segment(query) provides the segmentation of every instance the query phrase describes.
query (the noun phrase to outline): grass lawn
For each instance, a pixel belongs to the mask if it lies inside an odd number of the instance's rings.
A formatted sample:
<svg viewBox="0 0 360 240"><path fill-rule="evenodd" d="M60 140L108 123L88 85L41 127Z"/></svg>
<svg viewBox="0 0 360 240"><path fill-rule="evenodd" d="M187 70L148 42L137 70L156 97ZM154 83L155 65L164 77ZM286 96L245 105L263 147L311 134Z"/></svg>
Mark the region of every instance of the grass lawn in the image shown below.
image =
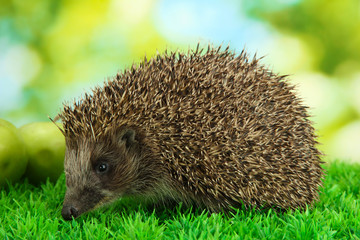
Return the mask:
<svg viewBox="0 0 360 240"><path fill-rule="evenodd" d="M296 211L281 213L270 211L263 212L255 210L246 211L240 210L230 215L218 214L209 215L206 211L204 212L179 206L173 209L154 210L129 199L122 200L108 207L97 210L72 221L64 221L61 216L61 209L65 187L63 174L56 184L48 182L39 187L35 187L27 183L17 184L1 191L0 200L0 239L106 239L110 238L123 239L278 239L360 239L360 165L335 162L324 166L327 171L327 175L321 195L321 199L313 209L300 212Z"/></svg>

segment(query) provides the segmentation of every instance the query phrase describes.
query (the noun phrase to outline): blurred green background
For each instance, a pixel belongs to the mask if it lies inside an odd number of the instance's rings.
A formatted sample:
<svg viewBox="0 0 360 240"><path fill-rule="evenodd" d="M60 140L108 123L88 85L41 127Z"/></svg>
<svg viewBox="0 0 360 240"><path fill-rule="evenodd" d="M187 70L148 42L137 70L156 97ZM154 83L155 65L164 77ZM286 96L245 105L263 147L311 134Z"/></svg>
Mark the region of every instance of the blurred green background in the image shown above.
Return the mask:
<svg viewBox="0 0 360 240"><path fill-rule="evenodd" d="M338 158L345 161L360 161L360 0L250 0L224 1L202 0L198 1L184 0L43 0L0 0L0 117L12 122L17 126L34 121L47 121L47 115L55 116L64 101L73 99L121 70L142 59L145 54L149 57L167 48L172 50L193 48L200 41L205 47L208 43L230 45L232 50L240 51L245 47L249 53L264 56L263 62L272 70L281 74L290 74L291 81L297 85L299 93L307 105L311 107L312 118L320 136L321 149L327 154L326 158L332 160Z"/></svg>

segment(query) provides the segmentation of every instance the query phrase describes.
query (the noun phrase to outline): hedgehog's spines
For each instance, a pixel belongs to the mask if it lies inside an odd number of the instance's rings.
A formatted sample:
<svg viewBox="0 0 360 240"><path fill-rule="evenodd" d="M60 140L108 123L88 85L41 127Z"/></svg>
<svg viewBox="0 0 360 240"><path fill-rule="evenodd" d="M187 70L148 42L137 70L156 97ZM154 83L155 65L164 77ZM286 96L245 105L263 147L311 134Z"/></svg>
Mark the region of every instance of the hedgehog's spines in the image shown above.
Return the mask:
<svg viewBox="0 0 360 240"><path fill-rule="evenodd" d="M215 51L215 55L217 55L220 51L222 47L222 45L221 43Z"/></svg>
<svg viewBox="0 0 360 240"><path fill-rule="evenodd" d="M48 117L50 121L54 124L55 124L55 126L59 129L61 133L65 136L65 132L64 131L61 127L60 128L56 122L58 118L59 120L59 115L56 115L54 119L52 119L49 115Z"/></svg>

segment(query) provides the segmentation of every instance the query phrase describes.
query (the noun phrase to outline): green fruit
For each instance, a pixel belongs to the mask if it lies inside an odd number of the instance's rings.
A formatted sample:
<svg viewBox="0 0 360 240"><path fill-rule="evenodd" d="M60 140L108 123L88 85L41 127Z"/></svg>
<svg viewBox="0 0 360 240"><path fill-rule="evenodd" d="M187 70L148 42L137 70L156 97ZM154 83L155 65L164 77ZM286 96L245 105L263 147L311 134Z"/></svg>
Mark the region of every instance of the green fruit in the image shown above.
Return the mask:
<svg viewBox="0 0 360 240"><path fill-rule="evenodd" d="M0 126L3 126L11 129L16 131L17 129L13 124L8 121L4 120L5 119L0 119Z"/></svg>
<svg viewBox="0 0 360 240"><path fill-rule="evenodd" d="M19 129L24 141L29 160L25 175L31 183L36 184L43 182L49 177L52 182L56 181L63 171L63 166L65 151L65 139L59 128L51 122L37 122L35 123L31 123L23 126Z"/></svg>
<svg viewBox="0 0 360 240"><path fill-rule="evenodd" d="M6 181L14 182L20 179L24 173L27 165L27 159L25 147L22 139L16 127L6 120L0 119L0 188L6 184Z"/></svg>

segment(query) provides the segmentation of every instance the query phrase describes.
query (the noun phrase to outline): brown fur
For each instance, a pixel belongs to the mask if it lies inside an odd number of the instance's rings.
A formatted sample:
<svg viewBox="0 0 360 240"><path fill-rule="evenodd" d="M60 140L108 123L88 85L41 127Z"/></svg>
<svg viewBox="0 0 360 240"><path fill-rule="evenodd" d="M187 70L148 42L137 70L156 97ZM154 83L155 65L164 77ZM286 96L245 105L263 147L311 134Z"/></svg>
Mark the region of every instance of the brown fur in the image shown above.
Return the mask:
<svg viewBox="0 0 360 240"><path fill-rule="evenodd" d="M67 147L65 169L68 189L64 205L73 204L82 213L98 205L125 195L144 195L155 199L172 198L179 201L194 202L214 211L225 209L242 204L246 206L273 206L285 209L302 208L318 199L318 190L321 185L323 171L320 165L320 153L316 148L316 137L305 107L295 95L293 88L286 81L286 76L276 75L258 63L258 59L249 60L243 50L239 56L226 50L210 48L203 55L198 47L194 52L158 55L118 74L114 78L73 104L66 104L60 115L63 124ZM102 161L111 163L111 172L101 176L93 169ZM87 188L96 199L88 204L79 204L79 196Z"/></svg>

